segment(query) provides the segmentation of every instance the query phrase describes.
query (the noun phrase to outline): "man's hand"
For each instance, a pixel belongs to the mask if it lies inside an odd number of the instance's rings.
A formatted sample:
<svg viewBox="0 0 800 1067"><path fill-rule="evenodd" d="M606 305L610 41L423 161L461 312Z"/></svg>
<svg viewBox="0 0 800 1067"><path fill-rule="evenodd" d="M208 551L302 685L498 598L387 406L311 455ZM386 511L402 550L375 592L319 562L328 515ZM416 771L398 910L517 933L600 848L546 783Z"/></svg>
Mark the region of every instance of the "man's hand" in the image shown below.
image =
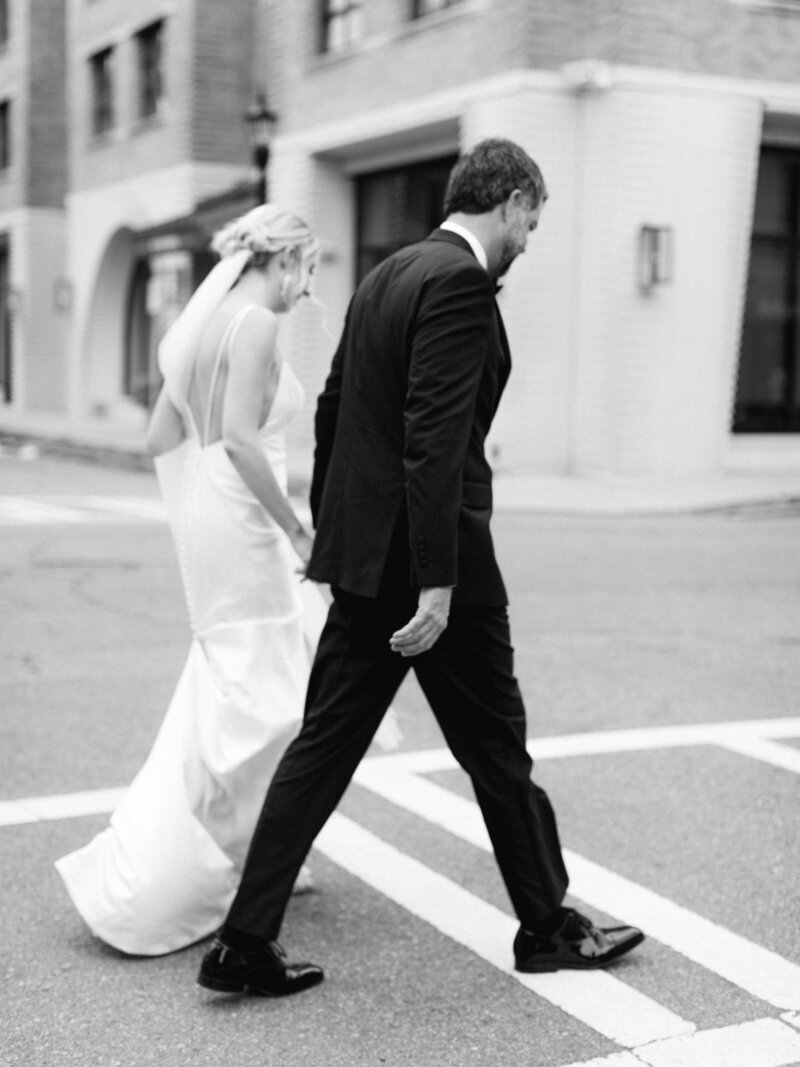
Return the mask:
<svg viewBox="0 0 800 1067"><path fill-rule="evenodd" d="M447 626L452 591L452 587L431 587L421 589L416 613L406 625L392 635L390 639L390 648L404 657L415 656L430 649Z"/></svg>

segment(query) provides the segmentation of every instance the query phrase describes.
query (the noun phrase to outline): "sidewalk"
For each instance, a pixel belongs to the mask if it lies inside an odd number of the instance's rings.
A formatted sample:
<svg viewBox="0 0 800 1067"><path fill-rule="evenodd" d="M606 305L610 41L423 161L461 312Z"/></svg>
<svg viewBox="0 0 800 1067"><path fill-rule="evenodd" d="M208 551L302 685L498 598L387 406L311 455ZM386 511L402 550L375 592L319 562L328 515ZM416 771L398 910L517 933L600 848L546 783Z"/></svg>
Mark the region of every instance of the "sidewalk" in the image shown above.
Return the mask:
<svg viewBox="0 0 800 1067"><path fill-rule="evenodd" d="M563 476L496 474L494 481L495 510L607 515L676 513L764 505L796 505L800 513L800 469L783 471L726 472L700 477L643 478L615 476Z"/></svg>
<svg viewBox="0 0 800 1067"><path fill-rule="evenodd" d="M605 515L674 513L758 506L796 506L800 512L800 468L726 472L706 476L664 477L540 475L498 471L494 479L495 510ZM61 427L9 426L0 424L0 453L22 459L56 459L152 473L152 461L141 442L141 433L111 435L95 427ZM297 464L295 478L290 474L290 492L299 501L305 501L307 493L307 474L311 461L310 456Z"/></svg>
<svg viewBox="0 0 800 1067"><path fill-rule="evenodd" d="M4 412L0 425L0 449L7 453L22 450L23 457L25 452L102 464L130 469L152 470L152 461L146 450L143 440L144 435L142 426L118 427L112 428L98 421L78 423L52 416L28 416L15 418Z"/></svg>

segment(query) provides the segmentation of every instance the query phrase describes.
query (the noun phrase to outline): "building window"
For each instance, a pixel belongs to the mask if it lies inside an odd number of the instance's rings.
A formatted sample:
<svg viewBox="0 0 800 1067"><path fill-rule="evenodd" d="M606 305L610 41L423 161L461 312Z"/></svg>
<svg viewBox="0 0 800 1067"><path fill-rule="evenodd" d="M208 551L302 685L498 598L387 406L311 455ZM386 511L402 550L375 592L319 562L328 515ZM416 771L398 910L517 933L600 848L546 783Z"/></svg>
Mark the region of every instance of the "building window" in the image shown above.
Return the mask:
<svg viewBox="0 0 800 1067"><path fill-rule="evenodd" d="M11 105L9 101L2 101L0 104L0 171L4 171L10 167L12 159L11 144Z"/></svg>
<svg viewBox="0 0 800 1067"><path fill-rule="evenodd" d="M762 151L758 178L747 290L733 423L734 433L800 433L800 149L766 148Z"/></svg>
<svg viewBox="0 0 800 1067"><path fill-rule="evenodd" d="M0 402L9 403L13 400L13 374L11 316L10 297L10 268L9 241L7 235L0 235Z"/></svg>
<svg viewBox="0 0 800 1067"><path fill-rule="evenodd" d="M405 245L424 239L443 219L443 199L450 171L457 157L448 156L422 163L360 176L357 180L357 282L388 255Z"/></svg>
<svg viewBox="0 0 800 1067"><path fill-rule="evenodd" d="M321 51L325 53L343 51L361 39L363 28L363 0L321 0Z"/></svg>
<svg viewBox="0 0 800 1067"><path fill-rule="evenodd" d="M164 92L163 51L164 23L160 21L143 30L136 35L138 55L138 84L139 88L138 111L140 118L147 118L157 114Z"/></svg>
<svg viewBox="0 0 800 1067"><path fill-rule="evenodd" d="M412 18L417 19L458 5L463 0L412 0Z"/></svg>
<svg viewBox="0 0 800 1067"><path fill-rule="evenodd" d="M151 408L160 384L153 343L152 322L147 309L147 292L150 276L148 260L142 257L136 263L131 279L127 305L127 323L123 372L123 392L145 408Z"/></svg>
<svg viewBox="0 0 800 1067"><path fill-rule="evenodd" d="M9 0L0 0L0 46L5 45L9 39Z"/></svg>
<svg viewBox="0 0 800 1067"><path fill-rule="evenodd" d="M93 55L90 59L92 102L92 132L94 136L101 136L113 128L114 122L113 93L113 65L114 53L111 47Z"/></svg>

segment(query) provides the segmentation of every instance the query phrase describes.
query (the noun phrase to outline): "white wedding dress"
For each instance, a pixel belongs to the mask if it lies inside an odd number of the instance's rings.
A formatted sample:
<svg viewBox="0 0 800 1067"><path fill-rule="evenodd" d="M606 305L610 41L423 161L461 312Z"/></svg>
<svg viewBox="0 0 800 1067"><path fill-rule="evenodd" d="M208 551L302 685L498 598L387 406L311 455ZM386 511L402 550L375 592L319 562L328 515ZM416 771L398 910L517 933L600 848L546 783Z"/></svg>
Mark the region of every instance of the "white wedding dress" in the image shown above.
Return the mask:
<svg viewBox="0 0 800 1067"><path fill-rule="evenodd" d="M287 744L299 730L311 659L327 610L317 587L298 579L299 562L285 533L272 520L237 473L220 441L207 445L209 418L201 435L186 408L187 438L178 448L155 460L178 556L193 635L188 659L149 757L110 819L110 825L85 847L58 860L56 866L81 916L96 936L128 954L159 955L184 947L213 932L223 921L237 887L244 859L270 778ZM266 456L282 488L286 490L285 428L303 405L303 389L288 364L282 362L274 399L261 435ZM213 399L219 366L243 307L220 345L210 394Z"/></svg>

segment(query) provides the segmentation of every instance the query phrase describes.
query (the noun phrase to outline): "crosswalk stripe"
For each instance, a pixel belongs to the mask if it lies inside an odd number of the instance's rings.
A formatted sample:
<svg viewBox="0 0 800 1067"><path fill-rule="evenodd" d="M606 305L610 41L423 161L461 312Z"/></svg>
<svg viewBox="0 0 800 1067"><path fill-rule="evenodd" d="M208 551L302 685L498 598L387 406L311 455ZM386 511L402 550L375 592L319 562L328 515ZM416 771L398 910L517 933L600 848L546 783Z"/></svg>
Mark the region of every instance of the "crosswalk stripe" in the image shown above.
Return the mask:
<svg viewBox="0 0 800 1067"><path fill-rule="evenodd" d="M576 897L606 913L638 926L662 943L762 1000L782 1009L800 1010L800 967L772 952L607 869L564 849L571 882L570 890ZM485 851L491 851L491 844L477 805L432 782L416 776L390 771L387 764L393 757L388 757L385 764L381 758L363 762L357 771L355 780L375 793Z"/></svg>
<svg viewBox="0 0 800 1067"><path fill-rule="evenodd" d="M76 524L109 524L121 522L166 522L165 508L159 500L143 497L132 497L89 495L33 497L0 495L0 526Z"/></svg>
<svg viewBox="0 0 800 1067"><path fill-rule="evenodd" d="M744 739L730 738L720 742L720 746L741 755L760 760L779 768L800 774L800 750L763 739L749 738Z"/></svg>
<svg viewBox="0 0 800 1067"><path fill-rule="evenodd" d="M527 746L530 753L536 760L677 748L701 745L715 745L793 770L798 768L792 757L787 758L787 746L761 744L769 739L800 737L800 716L770 719L728 721L590 732L530 739ZM457 762L448 747L382 756L383 765L416 774L424 774L458 768Z"/></svg>
<svg viewBox="0 0 800 1067"><path fill-rule="evenodd" d="M65 523L72 524L81 522L83 518L81 511L73 507L67 507L51 502L21 498L16 499L4 498L0 503L0 522L6 524L32 525Z"/></svg>
<svg viewBox="0 0 800 1067"><path fill-rule="evenodd" d="M167 521L167 513L161 499L135 496L93 495L55 495L32 497L13 495L0 495L0 526L79 524L95 525L133 522L138 523L163 523ZM311 520L309 507L305 501L293 497L291 501L296 514L303 523L308 524Z"/></svg>
<svg viewBox="0 0 800 1067"><path fill-rule="evenodd" d="M315 847L340 866L517 981L536 994L616 1043L629 1046L692 1032L696 1027L604 971L585 973L562 971L541 975L522 974L513 969L511 946L518 924L514 919L337 813L333 814L317 839Z"/></svg>
<svg viewBox="0 0 800 1067"><path fill-rule="evenodd" d="M109 813L115 808L125 791L123 788L112 788L67 794L32 797L0 802L0 826L17 825L42 821Z"/></svg>
<svg viewBox="0 0 800 1067"><path fill-rule="evenodd" d="M631 1053L616 1054L573 1065L569 1067L719 1067L791 1067L797 1063L800 1056L800 1036L776 1019L759 1019L722 1028L696 1032L695 1034L654 1042L642 1048L634 1048Z"/></svg>

